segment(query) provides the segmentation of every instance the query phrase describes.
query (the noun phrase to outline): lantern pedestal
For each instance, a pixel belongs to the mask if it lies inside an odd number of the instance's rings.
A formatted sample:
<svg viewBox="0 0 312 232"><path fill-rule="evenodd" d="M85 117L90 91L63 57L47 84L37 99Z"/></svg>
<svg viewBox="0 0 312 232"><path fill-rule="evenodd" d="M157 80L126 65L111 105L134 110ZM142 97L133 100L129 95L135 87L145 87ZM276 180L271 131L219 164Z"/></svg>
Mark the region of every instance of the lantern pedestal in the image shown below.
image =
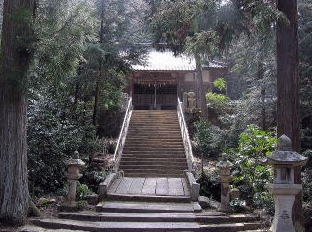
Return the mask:
<svg viewBox="0 0 312 232"><path fill-rule="evenodd" d="M308 159L302 156L298 153L292 150L292 146L291 141L286 135L282 135L278 140L278 150L274 152L266 158L265 163L273 166L274 175L273 178L273 183L267 185L269 192L273 194L274 198L275 208L275 214L273 223L270 230L273 232L295 232L292 219L292 210L296 195L302 190L302 184L296 184L294 180L294 173L295 167L302 167L307 163Z"/></svg>
<svg viewBox="0 0 312 232"><path fill-rule="evenodd" d="M295 199L295 196L301 191L302 187L302 185L298 184L268 184L268 191L274 195L275 210L275 214L274 218L273 223L270 230L276 232L295 232L292 219L292 210Z"/></svg>

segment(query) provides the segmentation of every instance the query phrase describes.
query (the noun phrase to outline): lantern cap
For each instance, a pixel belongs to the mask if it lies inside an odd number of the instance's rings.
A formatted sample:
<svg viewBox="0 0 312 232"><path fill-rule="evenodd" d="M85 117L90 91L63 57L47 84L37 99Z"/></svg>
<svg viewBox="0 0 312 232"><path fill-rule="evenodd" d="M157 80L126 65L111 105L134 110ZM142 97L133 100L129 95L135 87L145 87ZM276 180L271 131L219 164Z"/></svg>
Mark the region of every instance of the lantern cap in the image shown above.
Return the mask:
<svg viewBox="0 0 312 232"><path fill-rule="evenodd" d="M292 143L290 139L290 138L285 135L282 135L278 140L278 147L277 145L278 150L274 152L265 159L264 161L266 164L275 165L283 164L286 165L299 166L303 166L307 163L308 159L308 158L301 155L299 153L292 150Z"/></svg>
<svg viewBox="0 0 312 232"><path fill-rule="evenodd" d="M79 152L77 151L75 151L71 159L69 159L66 163L67 166L74 166L81 167L85 166L85 164L79 157Z"/></svg>
<svg viewBox="0 0 312 232"><path fill-rule="evenodd" d="M232 168L233 166L233 165L230 161L226 160L225 161L223 160L219 162L215 165L219 168Z"/></svg>

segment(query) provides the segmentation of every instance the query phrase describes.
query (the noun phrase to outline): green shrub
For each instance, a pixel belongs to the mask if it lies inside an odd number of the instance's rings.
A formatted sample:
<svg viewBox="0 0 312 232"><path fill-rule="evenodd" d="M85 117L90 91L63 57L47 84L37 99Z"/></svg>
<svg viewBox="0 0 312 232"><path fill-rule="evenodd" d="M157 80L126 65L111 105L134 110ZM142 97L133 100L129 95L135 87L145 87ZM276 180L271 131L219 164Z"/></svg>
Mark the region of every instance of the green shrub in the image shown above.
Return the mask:
<svg viewBox="0 0 312 232"><path fill-rule="evenodd" d="M305 165L305 170L303 173L302 179L303 189L303 201L306 202L312 202L312 157L312 150L305 150L302 155L309 158L309 160L306 166Z"/></svg>
<svg viewBox="0 0 312 232"><path fill-rule="evenodd" d="M206 93L206 98L208 102L208 106L214 109L224 108L229 102L231 100L228 97L222 94L215 93L211 92L207 92L209 93Z"/></svg>
<svg viewBox="0 0 312 232"><path fill-rule="evenodd" d="M80 184L80 182L78 182L77 186L77 190L76 194L77 198L78 201L85 200L87 196L88 195L92 193L92 192L88 187L88 186L84 184Z"/></svg>
<svg viewBox="0 0 312 232"><path fill-rule="evenodd" d="M227 84L225 79L223 78L217 78L215 81L214 79L213 86L214 87L220 90L221 91L226 89Z"/></svg>
<svg viewBox="0 0 312 232"><path fill-rule="evenodd" d="M272 212L273 205L273 201L267 190L266 185L267 183L272 182L272 172L271 167L263 166L262 161L269 154L276 149L276 138L272 133L261 131L256 125L249 125L245 131L240 135L238 148L228 150L229 159L234 165L232 174L233 176L233 186L241 191L242 198L246 200L247 204L255 208L266 208L270 212Z"/></svg>
<svg viewBox="0 0 312 232"><path fill-rule="evenodd" d="M230 205L234 212L239 213L243 212L244 210L245 201L237 199L230 201Z"/></svg>
<svg viewBox="0 0 312 232"><path fill-rule="evenodd" d="M194 149L198 154L202 154L207 157L212 154L214 154L215 149L218 147L218 143L220 140L220 131L218 127L213 125L207 121L202 119L198 122L195 123L195 133L194 137L195 145Z"/></svg>
<svg viewBox="0 0 312 232"><path fill-rule="evenodd" d="M215 170L209 173L201 173L200 176L197 181L200 185L200 195L208 197L213 199L217 201L220 201L221 193L221 187L218 177L219 179L219 171L217 170Z"/></svg>
<svg viewBox="0 0 312 232"><path fill-rule="evenodd" d="M84 210L88 204L87 201L81 200L80 200L76 202L76 210L79 211Z"/></svg>
<svg viewBox="0 0 312 232"><path fill-rule="evenodd" d="M66 168L65 162L71 157L75 150L79 151L81 157L87 156L93 153L97 148L95 136L95 128L87 117L84 112L77 113L76 119L73 119L68 111L62 107L64 103L52 94L44 92L36 95L34 93L29 100L28 121L28 163L29 187L31 195L36 196L40 196L46 193L54 193L61 189L66 181L64 173Z"/></svg>

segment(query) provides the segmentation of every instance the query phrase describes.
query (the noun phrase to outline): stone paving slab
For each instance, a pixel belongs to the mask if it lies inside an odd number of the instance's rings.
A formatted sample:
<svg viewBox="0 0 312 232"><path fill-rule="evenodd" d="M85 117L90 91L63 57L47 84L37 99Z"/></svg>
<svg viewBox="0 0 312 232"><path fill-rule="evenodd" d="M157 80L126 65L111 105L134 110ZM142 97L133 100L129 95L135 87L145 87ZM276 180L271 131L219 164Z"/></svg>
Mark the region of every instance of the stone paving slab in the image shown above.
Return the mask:
<svg viewBox="0 0 312 232"><path fill-rule="evenodd" d="M146 195L167 196L190 196L190 191L185 178L168 178L162 177L156 178L132 177L134 178L127 177L115 180L109 190L109 194L118 194L141 195Z"/></svg>

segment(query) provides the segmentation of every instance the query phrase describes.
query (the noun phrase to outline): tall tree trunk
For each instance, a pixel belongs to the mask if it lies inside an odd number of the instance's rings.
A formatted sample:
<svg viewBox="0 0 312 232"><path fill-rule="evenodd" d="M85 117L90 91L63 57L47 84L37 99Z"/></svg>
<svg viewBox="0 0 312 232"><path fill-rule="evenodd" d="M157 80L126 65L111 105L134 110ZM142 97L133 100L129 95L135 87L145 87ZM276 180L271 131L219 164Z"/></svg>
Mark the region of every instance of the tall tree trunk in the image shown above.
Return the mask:
<svg viewBox="0 0 312 232"><path fill-rule="evenodd" d="M279 20L277 23L277 98L277 128L278 136L285 134L292 140L292 146L295 151L300 152L300 135L299 92L299 82L298 67L299 63L298 50L298 27L297 4L297 0L278 0L277 3L278 10L284 13L287 17L289 21L289 25ZM301 200L302 196L302 192L296 196L296 200L293 209L293 216L295 221L301 221L302 217L302 204ZM301 171L298 167L295 171L295 183L301 183Z"/></svg>
<svg viewBox="0 0 312 232"><path fill-rule="evenodd" d="M99 74L96 81L95 96L94 96L95 98L93 114L93 125L96 126L97 126L97 117L99 104L100 92L100 81L103 75L103 62L104 62L102 57L100 57L99 60ZM104 40L104 32L105 34L104 28L105 24L104 20L105 14L105 0L102 0L101 3L101 16L100 14L101 21L99 35L100 41L99 41L101 45L103 44Z"/></svg>
<svg viewBox="0 0 312 232"><path fill-rule="evenodd" d="M98 109L99 105L100 88L100 78L102 77L97 77L95 92L95 97L93 113L93 125L96 126L97 126ZM101 75L100 73L99 75Z"/></svg>
<svg viewBox="0 0 312 232"><path fill-rule="evenodd" d="M264 83L262 83L261 88L261 126L263 131L266 131L266 110L265 103L266 91ZM258 80L263 82L264 77L264 73L263 62L260 60L259 59L258 66Z"/></svg>
<svg viewBox="0 0 312 232"><path fill-rule="evenodd" d="M31 23L32 22L35 8L35 0L4 0L4 16L2 32L1 57L0 96L0 195L0 221L6 223L17 225L25 223L28 210L29 199L27 169L27 140L26 136L27 126L27 103L26 90L27 74L32 57L31 40L33 33ZM28 10L29 14L25 14Z"/></svg>
<svg viewBox="0 0 312 232"><path fill-rule="evenodd" d="M208 111L206 98L204 89L204 85L202 73L202 68L200 56L199 54L195 53L196 70L197 81L198 93L199 97L197 99L201 100L199 104L202 112L202 117L206 119L208 119Z"/></svg>

